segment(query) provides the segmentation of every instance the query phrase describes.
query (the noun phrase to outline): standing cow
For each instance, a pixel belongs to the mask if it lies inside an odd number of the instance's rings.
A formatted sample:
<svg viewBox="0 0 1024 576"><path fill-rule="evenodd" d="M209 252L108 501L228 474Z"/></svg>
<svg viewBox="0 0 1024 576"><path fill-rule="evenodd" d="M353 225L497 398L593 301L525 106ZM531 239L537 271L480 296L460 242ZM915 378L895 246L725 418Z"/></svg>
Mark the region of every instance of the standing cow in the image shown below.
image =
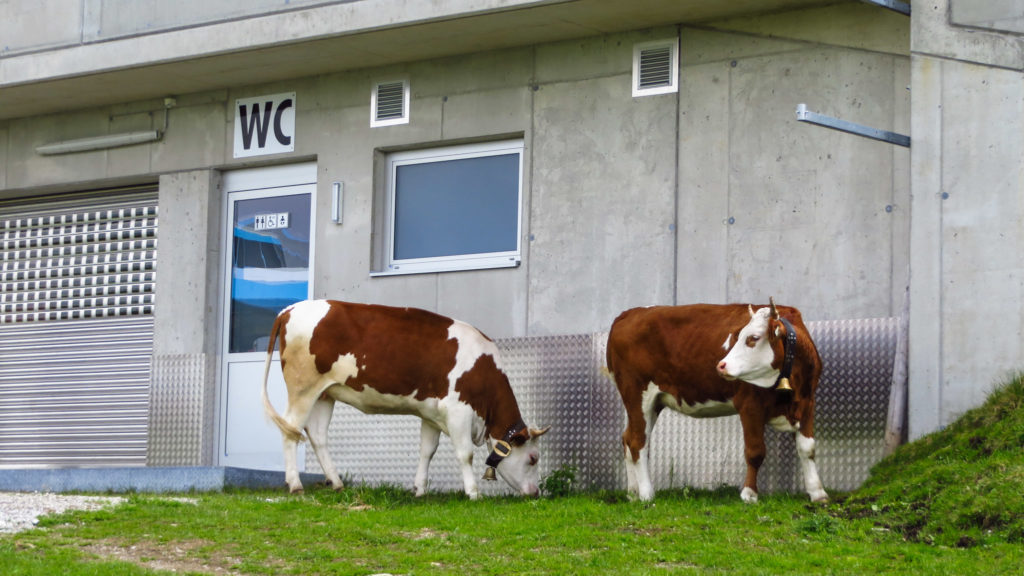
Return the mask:
<svg viewBox="0 0 1024 576"><path fill-rule="evenodd" d="M629 491L647 502L655 497L649 471L649 439L659 413L666 407L696 418L739 414L743 430L747 471L740 497L747 502L757 501L757 474L765 456L764 428L768 424L781 431L794 431L806 490L812 501L827 501L815 464L814 416L815 394L822 367L821 360L797 309L783 306L776 308L774 303L755 311L750 305L718 305L660 306L627 310L613 322L608 339L606 364L617 386L626 409L627 423L623 438ZM784 378L792 390L776 389Z"/></svg>
<svg viewBox="0 0 1024 576"><path fill-rule="evenodd" d="M287 307L277 316L270 336L262 393L265 412L282 431L287 484L291 492L302 492L296 461L297 444L305 431L327 478L335 489L344 488L325 444L335 401L345 402L366 413L411 414L421 417L420 459L414 485L417 496L426 492L428 466L438 446L441 431L450 436L462 473L465 492L473 500L480 496L472 466L473 448L486 442L491 450L485 479L494 479L494 470L514 489L527 495L537 496L539 480L537 439L549 429L537 430L526 427L494 343L471 325L423 310L310 299ZM282 418L267 397L267 380L276 339L280 339L280 358L288 395L288 408Z"/></svg>

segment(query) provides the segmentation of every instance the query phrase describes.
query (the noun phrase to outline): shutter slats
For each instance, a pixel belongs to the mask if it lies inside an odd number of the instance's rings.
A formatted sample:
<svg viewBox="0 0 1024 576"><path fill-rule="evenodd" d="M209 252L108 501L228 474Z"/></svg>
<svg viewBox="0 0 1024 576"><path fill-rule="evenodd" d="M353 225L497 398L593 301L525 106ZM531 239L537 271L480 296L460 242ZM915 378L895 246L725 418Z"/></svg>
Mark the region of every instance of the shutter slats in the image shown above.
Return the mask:
<svg viewBox="0 0 1024 576"><path fill-rule="evenodd" d="M0 424L0 468L91 466L144 466L146 459L155 295L157 212L155 189L147 188L126 194L106 193L89 197L67 196L15 205L0 203L5 215L0 220Z"/></svg>

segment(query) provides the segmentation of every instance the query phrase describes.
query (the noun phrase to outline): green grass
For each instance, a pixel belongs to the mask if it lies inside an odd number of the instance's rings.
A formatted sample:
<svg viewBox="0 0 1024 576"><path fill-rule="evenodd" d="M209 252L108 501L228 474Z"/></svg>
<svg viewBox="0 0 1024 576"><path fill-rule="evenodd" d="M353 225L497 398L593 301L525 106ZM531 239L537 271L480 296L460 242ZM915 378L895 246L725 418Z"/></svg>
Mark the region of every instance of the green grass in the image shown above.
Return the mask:
<svg viewBox="0 0 1024 576"><path fill-rule="evenodd" d="M880 529L870 518L842 518L835 505L820 507L792 495L766 495L758 505L744 505L732 487L716 491L680 490L659 493L654 506L627 501L622 493L591 493L534 500L500 498L474 502L454 493L417 499L395 488L356 488L337 494L323 488L294 498L279 492L235 492L189 496L193 501L171 500L164 496L135 495L115 510L70 513L45 519L39 529L0 539L0 562L6 574L141 574L152 568L188 573L214 573L220 569L249 574L679 574L985 574L1014 573L1024 562L1021 546L996 543L967 550L906 541L898 532Z"/></svg>
<svg viewBox="0 0 1024 576"><path fill-rule="evenodd" d="M1001 542L1024 544L1024 393L1024 375L1018 375L991 394L983 405L966 413L946 428L902 447L874 467L867 482L845 502L845 512L850 516L873 518L879 523L902 534L909 540L952 546L968 547Z"/></svg>
<svg viewBox="0 0 1024 576"><path fill-rule="evenodd" d="M414 497L396 487L352 488L338 494L322 487L294 497L281 490L182 495L131 495L117 508L89 512L81 511L43 518L35 530L0 537L0 565L5 576L27 574L337 574L751 574L780 575L859 574L964 575L1021 574L1024 564L1022 476L1024 469L1024 384L1019 377L948 429L904 447L877 465L865 487L852 494L836 494L831 505L813 505L802 495L763 495L757 505L742 504L735 486L709 492L687 488L659 492L654 506L629 501L622 492L576 492L572 468L564 468L546 479L547 499L491 498L473 502L456 493Z"/></svg>

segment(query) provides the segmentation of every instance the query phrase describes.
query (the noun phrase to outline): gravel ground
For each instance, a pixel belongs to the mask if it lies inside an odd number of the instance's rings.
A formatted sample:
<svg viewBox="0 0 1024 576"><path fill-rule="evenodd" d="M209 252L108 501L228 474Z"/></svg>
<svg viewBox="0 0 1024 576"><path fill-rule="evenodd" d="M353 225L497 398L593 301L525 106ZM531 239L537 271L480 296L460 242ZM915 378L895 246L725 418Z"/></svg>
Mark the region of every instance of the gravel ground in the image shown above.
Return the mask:
<svg viewBox="0 0 1024 576"><path fill-rule="evenodd" d="M102 497L69 495L46 493L20 493L0 492L0 533L11 533L32 528L37 524L40 516L61 513L68 510L77 509L93 510L118 504L122 498L114 497Z"/></svg>

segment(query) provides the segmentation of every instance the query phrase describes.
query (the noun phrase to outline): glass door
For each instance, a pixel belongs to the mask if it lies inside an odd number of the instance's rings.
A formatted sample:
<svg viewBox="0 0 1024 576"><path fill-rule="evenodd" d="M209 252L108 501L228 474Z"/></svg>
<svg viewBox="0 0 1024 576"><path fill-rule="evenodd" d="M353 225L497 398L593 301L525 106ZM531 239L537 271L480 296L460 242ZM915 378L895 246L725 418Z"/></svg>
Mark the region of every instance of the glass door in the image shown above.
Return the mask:
<svg viewBox="0 0 1024 576"><path fill-rule="evenodd" d="M225 179L227 191L225 254L225 300L223 326L224 361L220 399L220 448L218 456L219 465L263 469L284 469L280 431L264 417L261 392L266 352L272 326L278 312L292 303L311 297L314 217L312 208L315 182L244 190L232 190L231 186L244 186L250 179L243 176ZM268 384L269 396L276 409L283 414L287 406L287 397L276 351ZM256 182L268 181L257 177ZM315 165L311 177L315 179ZM260 172L266 169L245 172Z"/></svg>

